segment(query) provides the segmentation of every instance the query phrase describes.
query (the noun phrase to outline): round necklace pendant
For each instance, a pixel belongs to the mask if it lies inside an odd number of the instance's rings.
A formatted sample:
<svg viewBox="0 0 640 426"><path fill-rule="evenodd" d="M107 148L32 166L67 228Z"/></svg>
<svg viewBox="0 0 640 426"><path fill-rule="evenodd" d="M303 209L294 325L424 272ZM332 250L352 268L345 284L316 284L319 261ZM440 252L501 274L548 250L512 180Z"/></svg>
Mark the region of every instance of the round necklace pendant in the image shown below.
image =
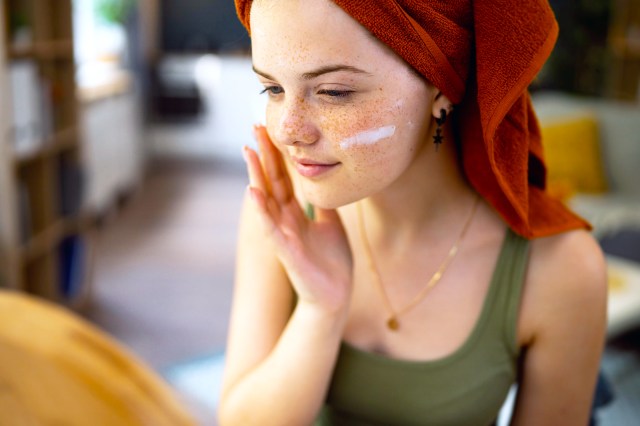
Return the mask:
<svg viewBox="0 0 640 426"><path fill-rule="evenodd" d="M397 331L399 328L399 323L395 316L391 317L390 317L387 322L387 326L390 330L395 331Z"/></svg>

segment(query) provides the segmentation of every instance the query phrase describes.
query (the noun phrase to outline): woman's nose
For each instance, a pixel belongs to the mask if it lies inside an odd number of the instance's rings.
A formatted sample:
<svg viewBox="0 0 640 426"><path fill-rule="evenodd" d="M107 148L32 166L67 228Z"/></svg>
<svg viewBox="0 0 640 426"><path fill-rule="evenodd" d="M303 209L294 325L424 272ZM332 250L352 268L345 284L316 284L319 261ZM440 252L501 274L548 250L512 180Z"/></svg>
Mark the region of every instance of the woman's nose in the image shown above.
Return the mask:
<svg viewBox="0 0 640 426"><path fill-rule="evenodd" d="M280 142L288 145L301 144L310 144L314 143L318 140L319 134L318 129L313 122L310 107L303 99L296 99L284 104L278 125L276 135Z"/></svg>

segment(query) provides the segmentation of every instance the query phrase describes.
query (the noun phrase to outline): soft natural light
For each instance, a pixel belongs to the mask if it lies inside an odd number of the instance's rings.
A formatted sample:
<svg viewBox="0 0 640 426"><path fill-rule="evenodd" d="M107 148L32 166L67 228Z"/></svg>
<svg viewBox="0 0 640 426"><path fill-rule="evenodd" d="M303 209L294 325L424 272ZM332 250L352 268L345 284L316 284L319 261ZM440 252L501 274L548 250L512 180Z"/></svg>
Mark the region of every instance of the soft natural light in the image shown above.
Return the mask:
<svg viewBox="0 0 640 426"><path fill-rule="evenodd" d="M119 25L108 23L101 19L96 12L97 0L73 0L74 12L73 11L75 56L78 67L78 82L80 86L92 86L100 83L109 78L120 65L121 56L125 50L126 38L124 29Z"/></svg>

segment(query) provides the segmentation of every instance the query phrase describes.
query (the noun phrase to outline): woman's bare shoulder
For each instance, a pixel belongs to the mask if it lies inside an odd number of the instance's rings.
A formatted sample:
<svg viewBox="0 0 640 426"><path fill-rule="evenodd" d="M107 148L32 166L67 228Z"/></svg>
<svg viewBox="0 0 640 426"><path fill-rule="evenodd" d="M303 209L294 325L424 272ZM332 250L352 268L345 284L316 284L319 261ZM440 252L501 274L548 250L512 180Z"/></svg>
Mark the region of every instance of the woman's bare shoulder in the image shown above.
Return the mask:
<svg viewBox="0 0 640 426"><path fill-rule="evenodd" d="M547 282L554 286L563 283L562 287L569 286L577 286L582 290L586 290L585 286L594 285L599 286L606 275L606 265L603 253L598 243L592 235L586 230L573 230L551 236L532 240L530 266L530 279L537 283Z"/></svg>
<svg viewBox="0 0 640 426"><path fill-rule="evenodd" d="M528 335L532 338L548 329L575 325L582 315L591 313L593 318L603 322L606 309L607 286L606 273L606 262L602 251L598 243L590 233L584 230L574 230L551 236L532 240L530 261L526 280L523 300L522 321Z"/></svg>

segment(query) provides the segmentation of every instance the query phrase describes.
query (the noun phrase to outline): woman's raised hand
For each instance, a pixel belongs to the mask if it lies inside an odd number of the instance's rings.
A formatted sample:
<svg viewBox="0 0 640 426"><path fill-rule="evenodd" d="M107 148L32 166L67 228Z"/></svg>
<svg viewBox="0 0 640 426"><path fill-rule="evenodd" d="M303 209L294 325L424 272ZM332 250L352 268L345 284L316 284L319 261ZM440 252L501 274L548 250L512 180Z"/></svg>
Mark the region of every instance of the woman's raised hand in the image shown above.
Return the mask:
<svg viewBox="0 0 640 426"><path fill-rule="evenodd" d="M248 170L250 183L250 194L264 223L269 237L273 240L277 254L298 296L298 302L307 302L319 308L329 311L346 311L351 292L352 280L352 253L340 218L335 210L327 210L315 207L315 220L307 217L295 197L292 183L281 154L271 141L264 126L255 126L254 135L258 143L260 155L248 147L243 148Z"/></svg>

